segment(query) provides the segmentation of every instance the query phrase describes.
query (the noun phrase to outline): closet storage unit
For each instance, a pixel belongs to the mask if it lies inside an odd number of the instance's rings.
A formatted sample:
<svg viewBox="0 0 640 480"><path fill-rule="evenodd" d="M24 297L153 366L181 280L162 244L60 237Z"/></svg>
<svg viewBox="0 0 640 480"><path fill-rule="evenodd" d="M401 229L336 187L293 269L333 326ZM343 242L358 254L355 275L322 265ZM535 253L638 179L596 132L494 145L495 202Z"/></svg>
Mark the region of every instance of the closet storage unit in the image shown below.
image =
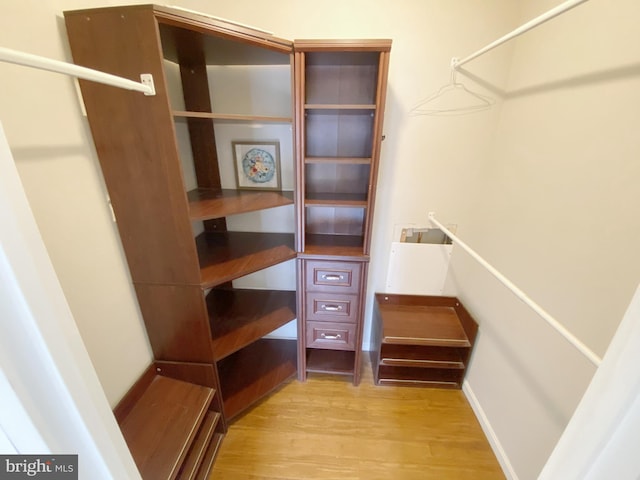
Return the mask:
<svg viewBox="0 0 640 480"><path fill-rule="evenodd" d="M456 297L384 294L377 293L375 299L372 332L372 349L370 353L375 383L379 385L418 385L443 388L461 388L479 326Z"/></svg>
<svg viewBox="0 0 640 480"><path fill-rule="evenodd" d="M299 242L299 275L301 298L299 305L300 327L299 379L305 380L307 371L352 375L354 384L359 384L363 320L371 230L384 111L390 40L296 40L294 44L296 72L295 93L298 171L298 193L297 210L300 229Z"/></svg>
<svg viewBox="0 0 640 480"><path fill-rule="evenodd" d="M217 391L208 409L223 413L215 431L226 432L226 422L296 373L297 341L262 337L296 319L295 244L294 175L292 117L293 43L253 29L182 10L148 5L64 12L74 63L135 80L143 73L153 74L156 96L147 96L81 80L80 84L88 118L135 289L155 359L169 365L174 378L198 384ZM243 190L236 187L231 140L278 143L282 154L282 186L275 191ZM292 283L272 289L273 269L291 270L292 275L280 275ZM194 376L192 367L203 370Z"/></svg>

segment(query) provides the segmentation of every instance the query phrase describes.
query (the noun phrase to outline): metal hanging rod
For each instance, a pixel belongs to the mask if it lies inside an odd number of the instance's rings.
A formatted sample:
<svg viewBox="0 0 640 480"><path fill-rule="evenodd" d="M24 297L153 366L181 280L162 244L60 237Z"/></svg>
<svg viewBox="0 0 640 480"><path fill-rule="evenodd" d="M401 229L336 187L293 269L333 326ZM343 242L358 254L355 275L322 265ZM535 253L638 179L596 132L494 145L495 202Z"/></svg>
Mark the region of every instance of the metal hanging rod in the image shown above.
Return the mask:
<svg viewBox="0 0 640 480"><path fill-rule="evenodd" d="M6 48L0 46L0 61L63 74L71 76L101 83L120 88L141 92L148 96L155 95L155 89L153 83L153 78L151 74L141 74L141 82L137 82L121 77L73 64L51 59Z"/></svg>
<svg viewBox="0 0 640 480"><path fill-rule="evenodd" d="M460 60L454 58L452 67L458 68L481 55L526 32L538 26L589 0L570 0L563 3L522 25L511 32L498 39L472 54Z"/></svg>
<svg viewBox="0 0 640 480"><path fill-rule="evenodd" d="M477 261L496 278L522 301L533 310L555 330L580 352L594 365L598 367L603 360L570 332L552 316L514 284L460 239L435 218L435 212L429 212L428 219L450 238L454 244L458 245Z"/></svg>

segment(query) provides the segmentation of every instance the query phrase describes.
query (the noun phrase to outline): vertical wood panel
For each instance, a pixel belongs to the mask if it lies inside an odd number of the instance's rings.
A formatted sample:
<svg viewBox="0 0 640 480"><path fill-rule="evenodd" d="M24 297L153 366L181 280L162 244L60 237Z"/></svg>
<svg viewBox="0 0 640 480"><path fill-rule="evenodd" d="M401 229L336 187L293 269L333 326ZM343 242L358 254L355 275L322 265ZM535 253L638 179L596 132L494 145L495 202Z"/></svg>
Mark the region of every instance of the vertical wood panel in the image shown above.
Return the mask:
<svg viewBox="0 0 640 480"><path fill-rule="evenodd" d="M199 279L199 268L188 215L187 199L184 191L173 122L165 82L157 26L151 8L136 7L117 11L102 10L94 12L65 13L66 24L74 63L139 81L140 73L153 74L157 95L150 96L86 81L80 83L94 141L113 207L133 281L156 283L197 283Z"/></svg>

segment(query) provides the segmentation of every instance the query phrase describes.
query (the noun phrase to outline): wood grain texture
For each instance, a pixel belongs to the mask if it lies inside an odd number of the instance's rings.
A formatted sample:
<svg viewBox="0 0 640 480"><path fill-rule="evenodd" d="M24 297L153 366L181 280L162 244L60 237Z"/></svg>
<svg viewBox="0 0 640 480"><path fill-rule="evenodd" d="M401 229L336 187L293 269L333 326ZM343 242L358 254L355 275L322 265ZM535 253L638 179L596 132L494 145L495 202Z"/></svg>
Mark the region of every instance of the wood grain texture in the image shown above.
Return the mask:
<svg viewBox="0 0 640 480"><path fill-rule="evenodd" d="M237 289L212 289L207 298L207 309L209 313L213 340L213 349L216 361L220 360L266 335L296 318L296 292L288 291Z"/></svg>
<svg viewBox="0 0 640 480"><path fill-rule="evenodd" d="M307 233L305 236L305 245L304 252L299 253L298 257L311 259L316 258L321 258L327 260L346 260L367 261L370 257L363 255L363 237L360 235L341 235L317 234Z"/></svg>
<svg viewBox="0 0 640 480"><path fill-rule="evenodd" d="M173 121L164 76L159 35L152 8L148 6L105 9L77 12L65 12L66 25L74 63L139 81L140 73L151 73L154 77L156 96L148 96L88 81L79 80L94 141L117 221L118 228L133 280L137 282L156 283L196 283L199 277L198 264L188 216L187 200L184 190Z"/></svg>
<svg viewBox="0 0 640 480"><path fill-rule="evenodd" d="M213 358L211 347L211 334L202 291L199 286L160 285L134 284L137 296L155 359L188 362L211 362Z"/></svg>
<svg viewBox="0 0 640 480"><path fill-rule="evenodd" d="M213 437L205 453L205 455L196 476L196 480L205 480L209 478L209 474L212 468L220 447L225 436L217 432Z"/></svg>
<svg viewBox="0 0 640 480"><path fill-rule="evenodd" d="M160 376L156 376L135 406L119 425L142 477L146 479L174 479L194 439L203 420L214 394L212 389Z"/></svg>
<svg viewBox="0 0 640 480"><path fill-rule="evenodd" d="M229 215L233 215L293 204L293 192L285 191L245 191L229 189L196 189L188 192L190 219L195 220L202 220L225 217Z"/></svg>
<svg viewBox="0 0 640 480"><path fill-rule="evenodd" d="M194 480L205 456L208 447L213 437L216 425L221 415L220 413L209 411L206 415L201 427L197 434L181 468L178 477L179 480Z"/></svg>
<svg viewBox="0 0 640 480"><path fill-rule="evenodd" d="M374 372L375 382L380 385L399 385L428 386L444 388L461 388L466 368L477 330L477 325L456 297L449 297L376 294L375 298L372 333L372 343L375 349L370 354ZM466 334L467 330L473 335L470 339ZM464 320L457 315L466 315Z"/></svg>
<svg viewBox="0 0 640 480"><path fill-rule="evenodd" d="M223 406L221 396L218 392L220 391L220 385L217 370L212 363L204 363L165 361L156 360L154 363L157 373L172 378L212 388L216 391L209 409L215 412L223 412ZM222 415L215 426L215 431L223 433L227 431L227 424L225 419Z"/></svg>
<svg viewBox="0 0 640 480"><path fill-rule="evenodd" d="M310 374L306 384L292 381L249 411L233 424L222 446L209 480L297 480L301 479L418 480L496 480L505 478L477 421L462 392L455 390L419 389L404 387L377 387L373 385L370 367L367 363L361 385L356 388L341 377Z"/></svg>
<svg viewBox="0 0 640 480"><path fill-rule="evenodd" d="M196 242L201 269L201 287L206 288L215 286L282 262L296 258L296 253L294 249L294 234L270 233L235 232L206 232L196 237Z"/></svg>
<svg viewBox="0 0 640 480"><path fill-rule="evenodd" d="M218 363L225 414L227 419L231 419L271 392L296 373L297 342L292 340L262 339L226 358Z"/></svg>

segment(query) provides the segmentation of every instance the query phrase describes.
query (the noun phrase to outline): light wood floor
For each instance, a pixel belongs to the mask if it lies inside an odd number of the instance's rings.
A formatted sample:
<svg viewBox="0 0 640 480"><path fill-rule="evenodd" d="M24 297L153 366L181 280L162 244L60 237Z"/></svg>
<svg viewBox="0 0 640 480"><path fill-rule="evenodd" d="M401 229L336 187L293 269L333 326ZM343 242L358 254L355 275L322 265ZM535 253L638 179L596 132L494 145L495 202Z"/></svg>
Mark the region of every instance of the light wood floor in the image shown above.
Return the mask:
<svg viewBox="0 0 640 480"><path fill-rule="evenodd" d="M373 385L371 367L367 362L360 387L354 387L347 377L316 375L310 376L306 383L291 381L232 424L219 452L210 480L276 480L337 479L396 480L463 479L484 480L505 478L471 409L461 391L402 387L378 387Z"/></svg>

